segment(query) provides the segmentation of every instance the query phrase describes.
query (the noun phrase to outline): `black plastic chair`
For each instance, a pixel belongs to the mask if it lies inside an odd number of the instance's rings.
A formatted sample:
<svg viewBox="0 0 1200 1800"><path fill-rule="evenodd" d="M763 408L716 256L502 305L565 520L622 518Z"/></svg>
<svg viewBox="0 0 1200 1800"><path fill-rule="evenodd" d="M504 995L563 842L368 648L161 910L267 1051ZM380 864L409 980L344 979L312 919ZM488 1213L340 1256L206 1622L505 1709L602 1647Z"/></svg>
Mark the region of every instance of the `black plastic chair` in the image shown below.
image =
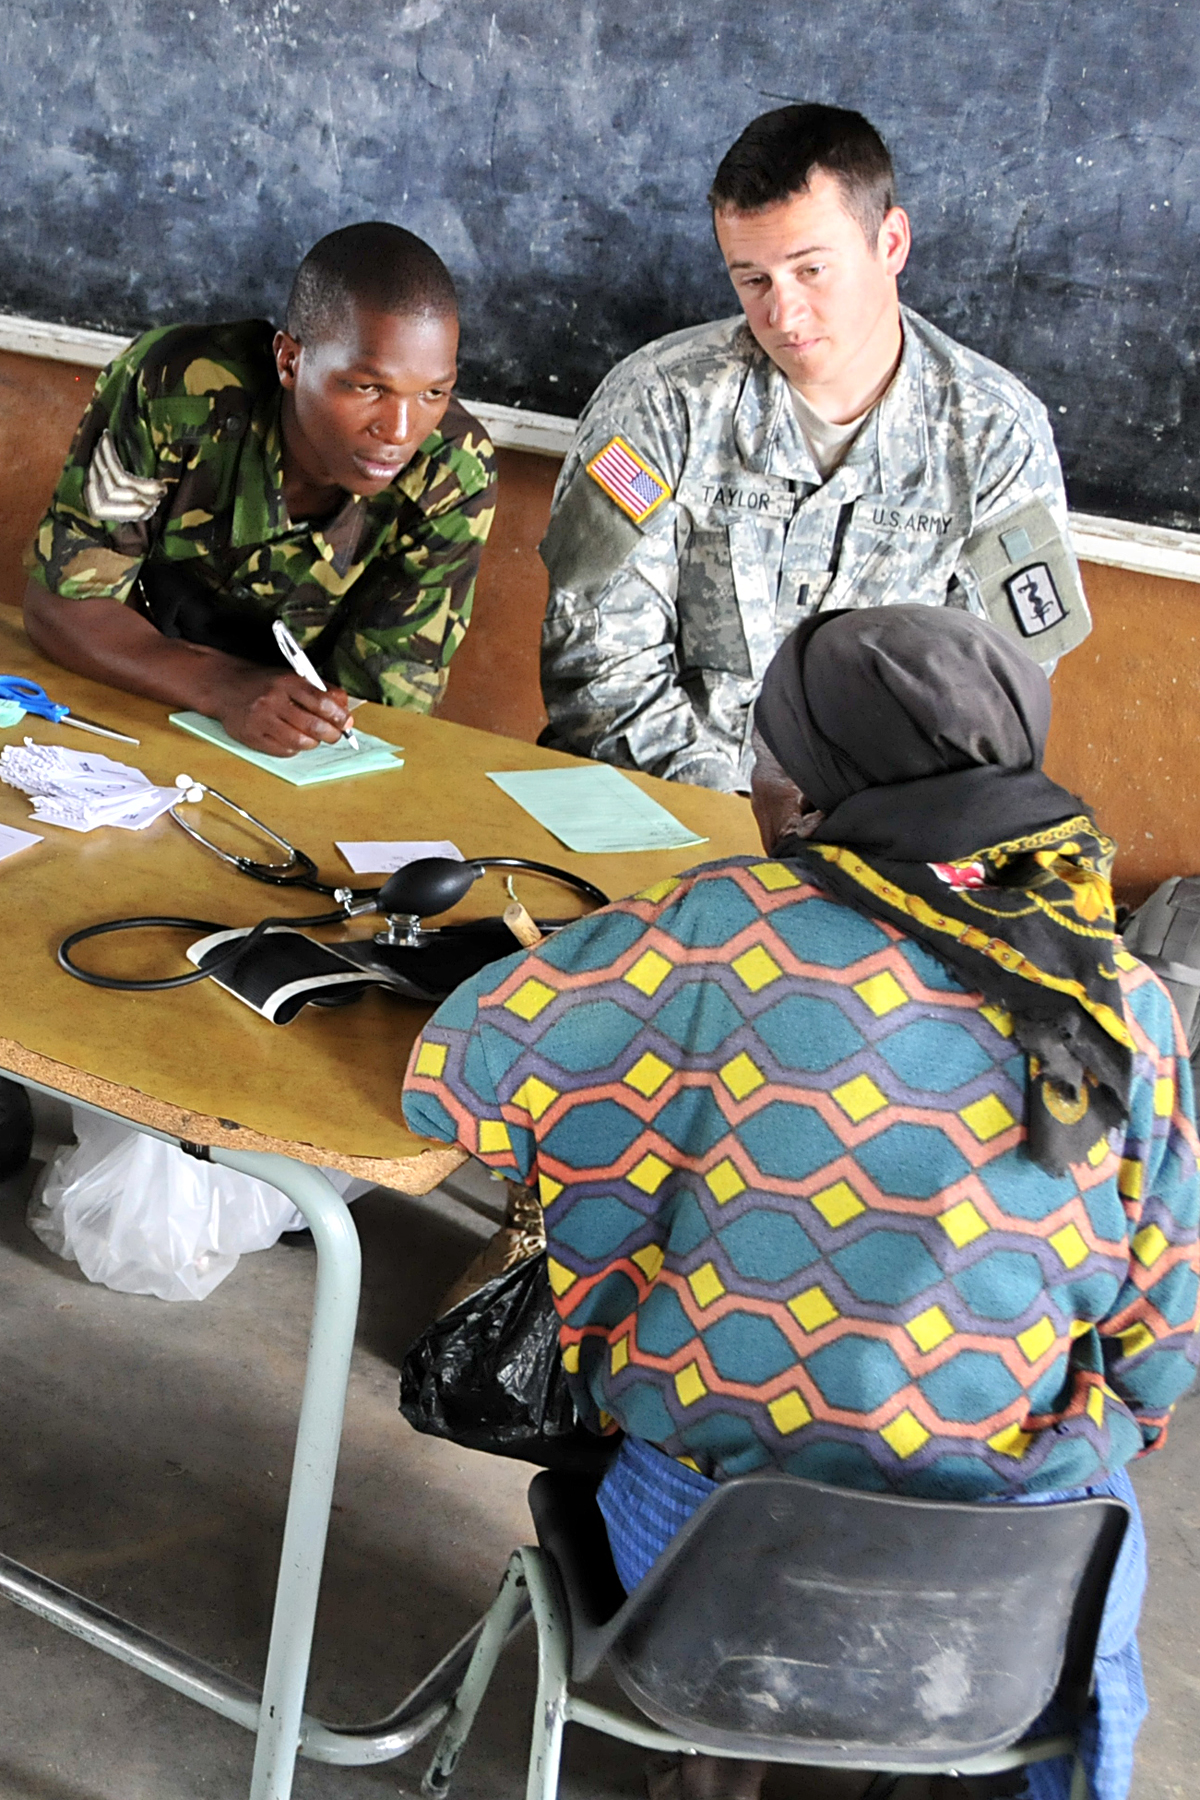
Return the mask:
<svg viewBox="0 0 1200 1800"><path fill-rule="evenodd" d="M528 1493L540 1546L515 1551L425 1780L426 1794L443 1796L508 1633L529 1596L538 1633L539 1679L527 1789L528 1800L554 1800L564 1727L568 1720L653 1749L903 1774L986 1775L1059 1755L1076 1755L1071 1797L1086 1800L1086 1778L1076 1752L1106 1592L1130 1513L1120 1501L1102 1498L1039 1506L944 1503L859 1492L767 1471L723 1484L705 1501L628 1598L617 1580L592 1480L539 1473ZM644 1718L628 1718L571 1693L604 1662ZM1026 1740L1025 1733L1053 1698L1064 1722L1054 1736Z"/></svg>

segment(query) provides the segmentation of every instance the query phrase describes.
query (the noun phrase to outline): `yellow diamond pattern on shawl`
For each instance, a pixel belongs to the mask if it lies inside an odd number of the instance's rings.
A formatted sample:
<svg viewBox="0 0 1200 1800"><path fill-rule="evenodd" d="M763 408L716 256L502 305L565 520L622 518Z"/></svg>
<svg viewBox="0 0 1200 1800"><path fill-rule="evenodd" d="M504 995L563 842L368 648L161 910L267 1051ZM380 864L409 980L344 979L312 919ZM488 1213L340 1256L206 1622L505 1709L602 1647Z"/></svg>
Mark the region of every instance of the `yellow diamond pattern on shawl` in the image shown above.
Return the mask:
<svg viewBox="0 0 1200 1800"><path fill-rule="evenodd" d="M854 991L875 1016L881 1017L907 1003L910 998L891 971L884 971L853 985Z"/></svg>
<svg viewBox="0 0 1200 1800"><path fill-rule="evenodd" d="M539 1120L559 1096L558 1091L538 1077L530 1075L513 1096L513 1103L525 1109L535 1121Z"/></svg>
<svg viewBox="0 0 1200 1800"><path fill-rule="evenodd" d="M777 863L765 863L758 865L752 865L750 871L764 888L772 892L802 886L800 879L793 873L782 865Z"/></svg>
<svg viewBox="0 0 1200 1800"><path fill-rule="evenodd" d="M1170 1117L1174 1108L1175 1084L1169 1076L1157 1080L1155 1084L1154 1097L1154 1109L1157 1116Z"/></svg>
<svg viewBox="0 0 1200 1800"><path fill-rule="evenodd" d="M719 1072L722 1080L734 1098L740 1101L746 1098L765 1082L765 1077L748 1055L742 1051L722 1067Z"/></svg>
<svg viewBox="0 0 1200 1800"><path fill-rule="evenodd" d="M647 1098L651 1098L673 1073L671 1066L653 1052L646 1052L623 1077L625 1083Z"/></svg>
<svg viewBox="0 0 1200 1800"><path fill-rule="evenodd" d="M754 994L781 976L782 971L776 962L762 946L756 945L735 959L731 966L745 986Z"/></svg>
<svg viewBox="0 0 1200 1800"><path fill-rule="evenodd" d="M886 1097L871 1078L864 1073L832 1090L832 1098L856 1125L887 1105Z"/></svg>
<svg viewBox="0 0 1200 1800"><path fill-rule="evenodd" d="M1070 1223L1050 1236L1049 1242L1067 1269L1074 1269L1087 1259L1089 1253L1088 1246L1074 1223Z"/></svg>
<svg viewBox="0 0 1200 1800"><path fill-rule="evenodd" d="M556 991L540 980L530 977L504 1003L505 1009L509 1010L527 1022L531 1022L557 997Z"/></svg>
<svg viewBox="0 0 1200 1800"><path fill-rule="evenodd" d="M574 1273L552 1257L547 1256L547 1274L553 1293L561 1297L573 1286L577 1278Z"/></svg>
<svg viewBox="0 0 1200 1800"><path fill-rule="evenodd" d="M767 1411L777 1431L782 1435L788 1435L812 1421L811 1411L801 1395L793 1389L768 1404Z"/></svg>
<svg viewBox="0 0 1200 1800"><path fill-rule="evenodd" d="M1104 1396L1102 1390L1094 1385L1090 1390L1086 1404L1086 1411L1089 1417L1098 1428L1103 1425L1105 1408Z"/></svg>
<svg viewBox="0 0 1200 1800"><path fill-rule="evenodd" d="M563 1368L569 1373L577 1373L579 1368L580 1354L580 1347L578 1343L573 1343L563 1349L561 1358Z"/></svg>
<svg viewBox="0 0 1200 1800"><path fill-rule="evenodd" d="M691 1457L684 1454L673 1459L697 1473L701 1473L698 1463Z"/></svg>
<svg viewBox="0 0 1200 1800"><path fill-rule="evenodd" d="M1132 1240L1131 1246L1134 1254L1143 1265L1148 1268L1153 1266L1168 1248L1168 1239L1157 1225L1150 1225L1138 1231Z"/></svg>
<svg viewBox="0 0 1200 1800"><path fill-rule="evenodd" d="M611 1372L614 1376L620 1373L628 1363L630 1354L629 1349L629 1338L627 1333L621 1337L611 1348L610 1357L610 1366Z"/></svg>
<svg viewBox="0 0 1200 1800"><path fill-rule="evenodd" d="M674 965L656 950L647 949L623 976L624 981L648 997L652 997L671 972Z"/></svg>
<svg viewBox="0 0 1200 1800"><path fill-rule="evenodd" d="M814 1286L795 1296L787 1303L789 1309L805 1331L811 1334L840 1316L839 1311L820 1286Z"/></svg>
<svg viewBox="0 0 1200 1800"><path fill-rule="evenodd" d="M1057 1331L1048 1315L1044 1315L1037 1323L1017 1335L1017 1342L1028 1361L1033 1365L1054 1346L1057 1340Z"/></svg>
<svg viewBox="0 0 1200 1800"><path fill-rule="evenodd" d="M1109 1153L1110 1146L1106 1136L1097 1140L1088 1153L1087 1160L1093 1168L1098 1167Z"/></svg>
<svg viewBox="0 0 1200 1800"><path fill-rule="evenodd" d="M442 1075L447 1057L447 1046L424 1041L421 1045L414 1066L415 1074L436 1079Z"/></svg>
<svg viewBox="0 0 1200 1800"><path fill-rule="evenodd" d="M1140 1200L1143 1186L1143 1166L1137 1159L1127 1158L1121 1161L1118 1174L1118 1190L1123 1197L1135 1201Z"/></svg>
<svg viewBox="0 0 1200 1800"><path fill-rule="evenodd" d="M538 1182L540 1199L543 1208L549 1208L563 1191L563 1184L544 1174L539 1173Z"/></svg>
<svg viewBox="0 0 1200 1800"><path fill-rule="evenodd" d="M674 1375L675 1389L680 1402L685 1407L694 1404L709 1392L703 1380L698 1364L693 1361Z"/></svg>
<svg viewBox="0 0 1200 1800"><path fill-rule="evenodd" d="M961 1109L959 1115L977 1139L985 1144L1015 1124L1014 1117L998 1096L991 1094Z"/></svg>
<svg viewBox="0 0 1200 1800"><path fill-rule="evenodd" d="M954 1328L941 1307L934 1305L907 1322L906 1329L922 1352L929 1353L953 1334Z"/></svg>
<svg viewBox="0 0 1200 1800"><path fill-rule="evenodd" d="M648 1153L630 1172L627 1178L631 1183L647 1194L654 1194L671 1171L670 1166L654 1153Z"/></svg>
<svg viewBox="0 0 1200 1800"><path fill-rule="evenodd" d="M1134 1357L1155 1344L1156 1340L1153 1331L1143 1322L1139 1322L1118 1334L1124 1357Z"/></svg>
<svg viewBox="0 0 1200 1800"><path fill-rule="evenodd" d="M1084 1319L1072 1320L1069 1329L1069 1336L1073 1340L1085 1335L1094 1328L1094 1322Z"/></svg>
<svg viewBox="0 0 1200 1800"><path fill-rule="evenodd" d="M702 1308L708 1307L725 1294L726 1288L713 1264L710 1260L702 1265L687 1277L689 1285L698 1305Z"/></svg>
<svg viewBox="0 0 1200 1800"><path fill-rule="evenodd" d="M979 1009L981 1014L993 1027L999 1034L1007 1038L1012 1036L1014 1029L1014 1023L1011 1013L1005 1009L995 1004L988 1004Z"/></svg>
<svg viewBox="0 0 1200 1800"><path fill-rule="evenodd" d="M747 1185L731 1159L725 1158L705 1175L705 1181L718 1203L724 1205L745 1191Z"/></svg>
<svg viewBox="0 0 1200 1800"><path fill-rule="evenodd" d="M656 882L639 892L634 898L655 903L665 900L668 895L677 889L681 884L679 877L667 877Z"/></svg>
<svg viewBox="0 0 1200 1800"><path fill-rule="evenodd" d="M479 1121L478 1130L478 1150L481 1155L496 1154L512 1150L511 1142L506 1124L501 1120L484 1120Z"/></svg>
<svg viewBox="0 0 1200 1800"><path fill-rule="evenodd" d="M956 1247L961 1249L988 1231L989 1227L971 1200L964 1200L940 1215L938 1221Z"/></svg>
<svg viewBox="0 0 1200 1800"><path fill-rule="evenodd" d="M648 1282L653 1282L657 1277L665 1260L662 1248L657 1244L651 1243L632 1253L631 1259L642 1272Z"/></svg>
<svg viewBox="0 0 1200 1800"><path fill-rule="evenodd" d="M1003 1428L987 1440L988 1446L998 1453L1019 1460L1023 1458L1033 1440L1033 1434L1023 1431L1020 1426L1014 1424Z"/></svg>
<svg viewBox="0 0 1200 1800"><path fill-rule="evenodd" d="M866 1210L865 1204L846 1180L840 1180L833 1185L811 1196L810 1203L821 1215L830 1227L836 1229Z"/></svg>
<svg viewBox="0 0 1200 1800"><path fill-rule="evenodd" d="M906 1459L919 1451L929 1441L931 1434L907 1408L879 1432L899 1459Z"/></svg>

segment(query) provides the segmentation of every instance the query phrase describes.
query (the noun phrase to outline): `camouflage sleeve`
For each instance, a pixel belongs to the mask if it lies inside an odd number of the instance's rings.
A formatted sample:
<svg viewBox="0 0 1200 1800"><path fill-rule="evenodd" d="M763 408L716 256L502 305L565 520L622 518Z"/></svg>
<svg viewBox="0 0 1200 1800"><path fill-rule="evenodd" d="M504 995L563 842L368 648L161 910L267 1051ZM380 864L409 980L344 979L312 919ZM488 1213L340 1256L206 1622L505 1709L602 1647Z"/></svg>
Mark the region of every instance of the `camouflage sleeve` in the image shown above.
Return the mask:
<svg viewBox="0 0 1200 1800"><path fill-rule="evenodd" d="M997 432L987 447L981 468L975 504L974 523L975 530L1032 499L1042 502L1065 537L1068 529L1068 507L1063 478L1049 417L1043 404L1022 388L1020 405L1012 415L1006 429Z"/></svg>
<svg viewBox="0 0 1200 1800"><path fill-rule="evenodd" d="M647 359L635 356L608 376L587 407L556 488L550 525L540 550L550 575L550 595L543 629L541 663L543 696L555 741L575 753L670 778L728 790L736 784L736 768L726 744L705 725L680 682L677 643L678 533L688 527L673 499L668 497L639 527L588 473L586 465L619 435L674 494L684 462L688 429L684 405Z"/></svg>
<svg viewBox="0 0 1200 1800"><path fill-rule="evenodd" d="M168 489L159 479L159 459L140 373L145 351L159 334L152 333L133 344L101 372L48 509L24 558L28 573L51 592L70 599L110 598L127 601L149 544L147 524Z"/></svg>
<svg viewBox="0 0 1200 1800"><path fill-rule="evenodd" d="M1200 1351L1197 1300L1200 1270L1200 1185L1192 1075L1178 1021L1164 989L1143 967L1121 980L1127 1014L1137 1047L1129 1113L1119 1178L1131 1250L1127 1278L1099 1329L1106 1383L1137 1419L1146 1450L1162 1446L1173 1406L1194 1380Z"/></svg>
<svg viewBox="0 0 1200 1800"><path fill-rule="evenodd" d="M430 711L445 689L451 658L464 638L470 619L480 558L494 517L496 493L495 453L487 437L475 426L461 441L448 443L427 472L416 505L356 584L348 597L348 618L329 663L332 678L349 693L424 712Z"/></svg>
<svg viewBox="0 0 1200 1800"><path fill-rule="evenodd" d="M1069 532L1068 507L1062 473L1046 408L1032 395L1019 387L1020 405L996 410L983 437L983 449L975 497L972 531L959 556L952 583L964 595L968 608L1017 638L1027 652L1051 674L1059 657L1083 639L1091 629L1091 618ZM1062 620L1016 624L1005 580L1036 556L1048 572Z"/></svg>

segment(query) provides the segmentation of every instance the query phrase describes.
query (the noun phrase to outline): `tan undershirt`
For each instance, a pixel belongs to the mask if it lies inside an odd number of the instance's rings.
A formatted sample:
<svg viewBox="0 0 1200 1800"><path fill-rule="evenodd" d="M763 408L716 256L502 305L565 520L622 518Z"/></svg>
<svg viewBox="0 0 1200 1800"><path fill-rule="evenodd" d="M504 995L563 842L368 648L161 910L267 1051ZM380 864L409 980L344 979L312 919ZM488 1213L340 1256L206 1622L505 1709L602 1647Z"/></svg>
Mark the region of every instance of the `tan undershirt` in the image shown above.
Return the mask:
<svg viewBox="0 0 1200 1800"><path fill-rule="evenodd" d="M789 382L789 390L797 419L811 455L823 481L828 479L840 464L854 439L874 408L870 407L856 418L846 423L831 423L815 411L796 387Z"/></svg>

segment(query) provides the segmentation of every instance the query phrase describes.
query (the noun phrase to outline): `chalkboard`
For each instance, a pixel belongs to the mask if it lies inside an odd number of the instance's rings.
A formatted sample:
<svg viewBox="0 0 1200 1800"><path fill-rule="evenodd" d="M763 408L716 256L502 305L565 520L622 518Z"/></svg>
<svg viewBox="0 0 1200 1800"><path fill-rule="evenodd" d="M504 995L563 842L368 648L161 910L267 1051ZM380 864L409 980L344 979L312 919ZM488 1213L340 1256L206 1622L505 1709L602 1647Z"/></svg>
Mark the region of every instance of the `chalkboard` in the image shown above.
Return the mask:
<svg viewBox="0 0 1200 1800"><path fill-rule="evenodd" d="M390 217L429 238L461 284L466 328L461 390L478 398L573 415L611 363L654 335L736 310L712 240L704 196L719 156L751 117L788 99L821 99L863 109L891 144L916 238L904 297L951 333L1015 370L1050 406L1075 509L1186 529L1200 529L1197 226L1200 221L1200 35L1190 0L714 0L382 0L8 0L0 81L4 253L0 309L40 318L131 333L153 322L280 314L293 264L317 235L358 218Z"/></svg>

